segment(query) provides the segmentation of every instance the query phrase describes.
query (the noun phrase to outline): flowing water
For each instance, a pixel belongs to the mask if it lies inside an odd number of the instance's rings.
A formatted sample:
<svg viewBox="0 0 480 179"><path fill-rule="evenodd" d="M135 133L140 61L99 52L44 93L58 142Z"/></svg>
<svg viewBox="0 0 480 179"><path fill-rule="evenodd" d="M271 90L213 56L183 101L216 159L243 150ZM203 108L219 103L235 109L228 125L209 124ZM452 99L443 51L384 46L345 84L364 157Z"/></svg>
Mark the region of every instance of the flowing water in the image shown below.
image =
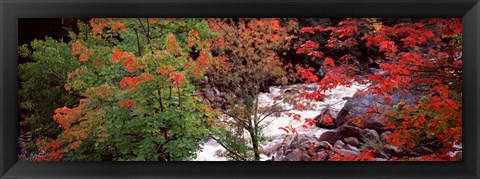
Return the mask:
<svg viewBox="0 0 480 179"><path fill-rule="evenodd" d="M352 97L359 89L363 89L367 86L354 85L350 87L345 87L341 86L326 92L326 96L322 101L316 102L311 102L307 110L300 111L296 110L290 110L288 112L300 114L303 120L299 121L295 120L287 116L287 112L284 112L276 115L272 115L266 118L261 124L265 126L263 133L272 139L261 145L264 152L261 156L261 160L267 160L271 157L266 155L273 147L282 142L284 137L293 134L288 134L284 131L279 129L279 127L291 126L297 129L298 134L304 134L317 137L317 138L324 132L328 130L314 126L304 129L306 128L301 127L304 122L303 118L314 118L321 113L324 108L328 106L335 114L339 112L346 102L345 97ZM261 93L259 97L259 106L270 106L278 102L278 96L285 96L284 92L293 90L300 91L304 90L309 91L316 89L316 84L297 84L293 85L280 87L270 87L270 93ZM224 161L228 159L227 158L217 155L226 150L212 138L203 145L202 150L198 151L196 161ZM283 109L290 109L294 106L285 103L281 103Z"/></svg>

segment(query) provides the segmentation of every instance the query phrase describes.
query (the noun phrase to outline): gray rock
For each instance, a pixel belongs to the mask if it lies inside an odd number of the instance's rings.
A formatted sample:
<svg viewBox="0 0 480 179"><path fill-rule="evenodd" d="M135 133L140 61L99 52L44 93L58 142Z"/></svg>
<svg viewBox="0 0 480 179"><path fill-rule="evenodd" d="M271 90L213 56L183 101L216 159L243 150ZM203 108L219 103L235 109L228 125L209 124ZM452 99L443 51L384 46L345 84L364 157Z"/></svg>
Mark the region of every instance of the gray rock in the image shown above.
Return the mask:
<svg viewBox="0 0 480 179"><path fill-rule="evenodd" d="M348 154L358 156L360 155L360 152L344 149L335 149L334 147L333 151L337 153L345 155L350 155Z"/></svg>
<svg viewBox="0 0 480 179"><path fill-rule="evenodd" d="M362 129L358 127L352 126L341 126L338 128L333 130L327 131L322 134L319 139L321 141L326 141L330 143L334 143L338 140L342 140L348 137L353 137L359 139L360 142L364 142L367 140L379 140L378 132L377 134L376 131L368 129Z"/></svg>
<svg viewBox="0 0 480 179"><path fill-rule="evenodd" d="M359 146L359 140L357 138L353 137L348 137L346 138L343 139L343 141L346 141L344 142L353 146Z"/></svg>
<svg viewBox="0 0 480 179"><path fill-rule="evenodd" d="M315 143L315 144L319 143L319 141L313 137L305 134L298 134L300 135L295 135L295 136L291 142L290 143L290 148L304 148L306 149L310 147L310 143ZM314 146L317 147L317 145Z"/></svg>
<svg viewBox="0 0 480 179"><path fill-rule="evenodd" d="M403 150L397 147L390 144L386 144L383 150L383 152L387 155L391 157L395 156L399 156L403 154L404 152Z"/></svg>
<svg viewBox="0 0 480 179"><path fill-rule="evenodd" d="M365 111L369 108L373 106L384 107L389 108L397 103L402 101L409 105L413 106L416 102L422 95L420 92L414 91L404 91L397 90L392 94L385 94L385 96L378 96L371 93L366 93L363 97L360 93L356 93L354 97L348 99L346 103L335 118L335 125L340 126L346 124L349 119L353 117L359 118L363 118ZM374 113L371 117L365 120L364 126L367 128L374 129L379 133L383 132L383 128L386 124L385 122L377 120L380 114ZM389 102L384 101L384 97L388 97L392 100ZM380 113L383 111L379 111Z"/></svg>
<svg viewBox="0 0 480 179"><path fill-rule="evenodd" d="M332 130L324 132L319 138L320 141L326 141L329 143L334 143L338 140L341 140L348 137L352 137L359 138L361 133L362 129L352 126L340 126L339 128Z"/></svg>
<svg viewBox="0 0 480 179"><path fill-rule="evenodd" d="M333 147L329 142L325 141L321 141L320 143L319 141L318 148L321 149L332 149Z"/></svg>
<svg viewBox="0 0 480 179"><path fill-rule="evenodd" d="M349 144L346 144L344 147L345 149L354 151L360 153L360 149L359 149L356 147Z"/></svg>
<svg viewBox="0 0 480 179"><path fill-rule="evenodd" d="M328 145L324 142L319 141L314 137L303 134L297 135L288 135L284 138L282 143L273 147L266 152L268 156L273 155L274 161L290 161L311 160L310 156L313 156L316 150L322 145ZM311 150L310 147L313 142L315 144ZM300 154L304 153L304 155Z"/></svg>
<svg viewBox="0 0 480 179"><path fill-rule="evenodd" d="M365 129L361 131L361 136L364 141L370 140L371 141L378 141L380 140L379 135L375 130L371 129Z"/></svg>
<svg viewBox="0 0 480 179"><path fill-rule="evenodd" d="M214 92L211 88L207 88L202 90L204 94L205 98L211 102L215 101L215 97Z"/></svg>
<svg viewBox="0 0 480 179"><path fill-rule="evenodd" d="M374 161L388 161L388 159L384 158L374 158Z"/></svg>
<svg viewBox="0 0 480 179"><path fill-rule="evenodd" d="M301 150L299 149L295 149L287 153L284 158L279 161L300 161L302 156L301 155Z"/></svg>
<svg viewBox="0 0 480 179"><path fill-rule="evenodd" d="M379 154L378 152L376 157L385 158L386 159L390 159L389 155L387 155L384 151L380 151Z"/></svg>
<svg viewBox="0 0 480 179"><path fill-rule="evenodd" d="M375 120L371 119L367 119L363 125L363 127L377 131L377 133L380 132L384 131L384 128L387 123L383 121Z"/></svg>
<svg viewBox="0 0 480 179"><path fill-rule="evenodd" d="M333 129L337 127L337 126L334 121L336 120L334 119L336 115L334 114L332 110L331 110L327 107L317 116L313 119L317 122L317 126L321 128ZM328 116L328 117L332 118L332 122L330 123L328 123L324 120L324 116Z"/></svg>
<svg viewBox="0 0 480 179"><path fill-rule="evenodd" d="M340 149L344 148L345 144L340 140L337 140L334 145L333 147L339 149Z"/></svg>
<svg viewBox="0 0 480 179"><path fill-rule="evenodd" d="M223 102L226 101L222 98L218 96L217 95L214 99L215 102Z"/></svg>
<svg viewBox="0 0 480 179"><path fill-rule="evenodd" d="M384 132L380 135L380 140L381 138L382 142L385 142L386 144L386 136L387 136L393 132L387 131L386 131Z"/></svg>
<svg viewBox="0 0 480 179"><path fill-rule="evenodd" d="M218 89L214 87L213 90L214 91L216 96L220 96L221 95L219 90Z"/></svg>

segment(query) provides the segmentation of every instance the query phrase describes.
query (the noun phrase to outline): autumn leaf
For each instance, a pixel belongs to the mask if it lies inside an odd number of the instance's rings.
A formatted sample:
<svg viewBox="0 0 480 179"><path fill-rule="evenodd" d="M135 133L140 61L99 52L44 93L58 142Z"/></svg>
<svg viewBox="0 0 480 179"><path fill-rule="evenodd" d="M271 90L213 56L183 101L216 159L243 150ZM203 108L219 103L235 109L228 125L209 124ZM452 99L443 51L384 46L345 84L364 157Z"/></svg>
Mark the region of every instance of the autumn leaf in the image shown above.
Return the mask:
<svg viewBox="0 0 480 179"><path fill-rule="evenodd" d="M331 124L333 121L333 120L329 115L325 115L324 114L323 119L327 124Z"/></svg>

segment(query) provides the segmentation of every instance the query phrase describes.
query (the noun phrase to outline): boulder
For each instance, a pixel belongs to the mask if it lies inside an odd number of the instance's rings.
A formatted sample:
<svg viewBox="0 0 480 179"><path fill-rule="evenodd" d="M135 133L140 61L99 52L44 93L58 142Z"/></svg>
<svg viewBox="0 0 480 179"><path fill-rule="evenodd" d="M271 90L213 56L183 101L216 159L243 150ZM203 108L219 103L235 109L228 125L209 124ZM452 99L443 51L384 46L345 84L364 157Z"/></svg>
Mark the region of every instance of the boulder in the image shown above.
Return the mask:
<svg viewBox="0 0 480 179"><path fill-rule="evenodd" d="M333 147L329 142L325 141L320 141L318 144L318 148L321 149L332 149Z"/></svg>
<svg viewBox="0 0 480 179"><path fill-rule="evenodd" d="M333 147L339 149L340 149L344 148L345 144L340 140L337 140L334 145Z"/></svg>
<svg viewBox="0 0 480 179"><path fill-rule="evenodd" d="M306 149L310 148L310 143L315 143L315 147L319 147L318 146L319 141L313 137L305 134L301 134L297 135L294 135L296 136L292 138L294 139L290 142L290 148L302 148Z"/></svg>
<svg viewBox="0 0 480 179"><path fill-rule="evenodd" d="M378 132L376 133L380 133L384 131L384 128L387 123L383 121L375 120L371 119L367 119L363 125L364 128L372 129L376 131Z"/></svg>
<svg viewBox="0 0 480 179"><path fill-rule="evenodd" d="M300 149L294 149L290 151L288 151L288 153L282 158L278 158L280 159L282 159L277 161L300 161L302 157L301 153L302 153ZM277 159L277 157L274 158Z"/></svg>
<svg viewBox="0 0 480 179"><path fill-rule="evenodd" d="M343 141L346 141L344 142L350 145L359 147L357 146L359 146L359 140L357 138L353 137L346 137L348 138L344 138Z"/></svg>
<svg viewBox="0 0 480 179"><path fill-rule="evenodd" d="M309 136L305 134L301 134L297 135L286 135L283 142L270 148L266 152L268 156L272 156L274 161L293 161L306 160L310 160L309 155L313 155L317 148L319 148L323 145L331 145L325 142L318 141L315 137ZM310 149L312 143L315 144L313 150ZM300 154L305 153L305 156Z"/></svg>
<svg viewBox="0 0 480 179"><path fill-rule="evenodd" d="M379 135L375 130L371 129L365 129L361 131L361 136L363 141L376 141L374 142L380 141Z"/></svg>
<svg viewBox="0 0 480 179"><path fill-rule="evenodd" d="M385 96L378 96L371 93L367 93L364 95L358 92L351 98L349 98L344 106L340 111L334 120L335 124L339 126L346 124L355 125L347 123L350 118L362 118L366 110L373 106L384 107L387 109L400 102L404 102L409 105L413 106L416 102L422 95L420 92L414 91L409 91L397 90L392 94L385 94ZM363 127L375 130L379 133L383 132L383 127L387 124L383 121L376 120L380 114L374 113L367 119L366 119ZM392 99L388 102L383 99L387 97Z"/></svg>
<svg viewBox="0 0 480 179"><path fill-rule="evenodd" d="M356 147L349 144L346 144L344 147L345 149L354 151L360 153L360 149L359 149Z"/></svg>
<svg viewBox="0 0 480 179"><path fill-rule="evenodd" d="M337 126L334 121L336 120L334 119L336 115L334 114L332 110L331 110L327 107L321 112L322 113L318 115L313 119L317 122L317 126L321 128L332 129L336 128ZM327 116L333 119L333 121L329 123L327 123L324 119L325 116Z"/></svg>
<svg viewBox="0 0 480 179"><path fill-rule="evenodd" d="M364 142L368 140L379 140L378 132L377 134L376 131L368 129L362 129L358 127L352 126L341 126L336 129L324 132L319 138L320 141L326 141L329 143L334 143L338 140L342 140L349 137L353 137L359 139L359 141Z"/></svg>

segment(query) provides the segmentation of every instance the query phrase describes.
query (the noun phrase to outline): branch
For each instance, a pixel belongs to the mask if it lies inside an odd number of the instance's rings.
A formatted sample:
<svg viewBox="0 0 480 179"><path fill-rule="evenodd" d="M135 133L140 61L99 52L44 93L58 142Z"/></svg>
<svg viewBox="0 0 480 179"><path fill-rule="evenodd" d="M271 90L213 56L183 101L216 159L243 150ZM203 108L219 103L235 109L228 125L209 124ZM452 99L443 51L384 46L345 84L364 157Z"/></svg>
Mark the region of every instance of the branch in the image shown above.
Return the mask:
<svg viewBox="0 0 480 179"><path fill-rule="evenodd" d="M257 126L259 124L269 116L273 114L273 113L280 112L286 112L294 109L292 108L293 109L280 110L276 111L278 110L272 111L269 113L263 116L264 117L259 120Z"/></svg>
<svg viewBox="0 0 480 179"><path fill-rule="evenodd" d="M243 161L246 161L246 159L237 153L231 150L224 144L218 139L214 137L211 138L218 142L224 149L225 149L230 153L234 155Z"/></svg>
<svg viewBox="0 0 480 179"><path fill-rule="evenodd" d="M140 18L137 18L139 22L140 23L145 35L147 39L147 43L150 44L150 37L147 30L146 29L142 22ZM148 17L147 19L147 26L148 24Z"/></svg>
<svg viewBox="0 0 480 179"><path fill-rule="evenodd" d="M249 126L245 121L242 121L244 120L233 115L228 113L229 112L223 111L221 112L228 116L232 118L245 128L245 129L250 130L251 128L250 124Z"/></svg>
<svg viewBox="0 0 480 179"><path fill-rule="evenodd" d="M141 53L141 44L140 43L138 34L137 29L134 28L135 33L137 42L138 50L138 56L139 56L143 55Z"/></svg>

